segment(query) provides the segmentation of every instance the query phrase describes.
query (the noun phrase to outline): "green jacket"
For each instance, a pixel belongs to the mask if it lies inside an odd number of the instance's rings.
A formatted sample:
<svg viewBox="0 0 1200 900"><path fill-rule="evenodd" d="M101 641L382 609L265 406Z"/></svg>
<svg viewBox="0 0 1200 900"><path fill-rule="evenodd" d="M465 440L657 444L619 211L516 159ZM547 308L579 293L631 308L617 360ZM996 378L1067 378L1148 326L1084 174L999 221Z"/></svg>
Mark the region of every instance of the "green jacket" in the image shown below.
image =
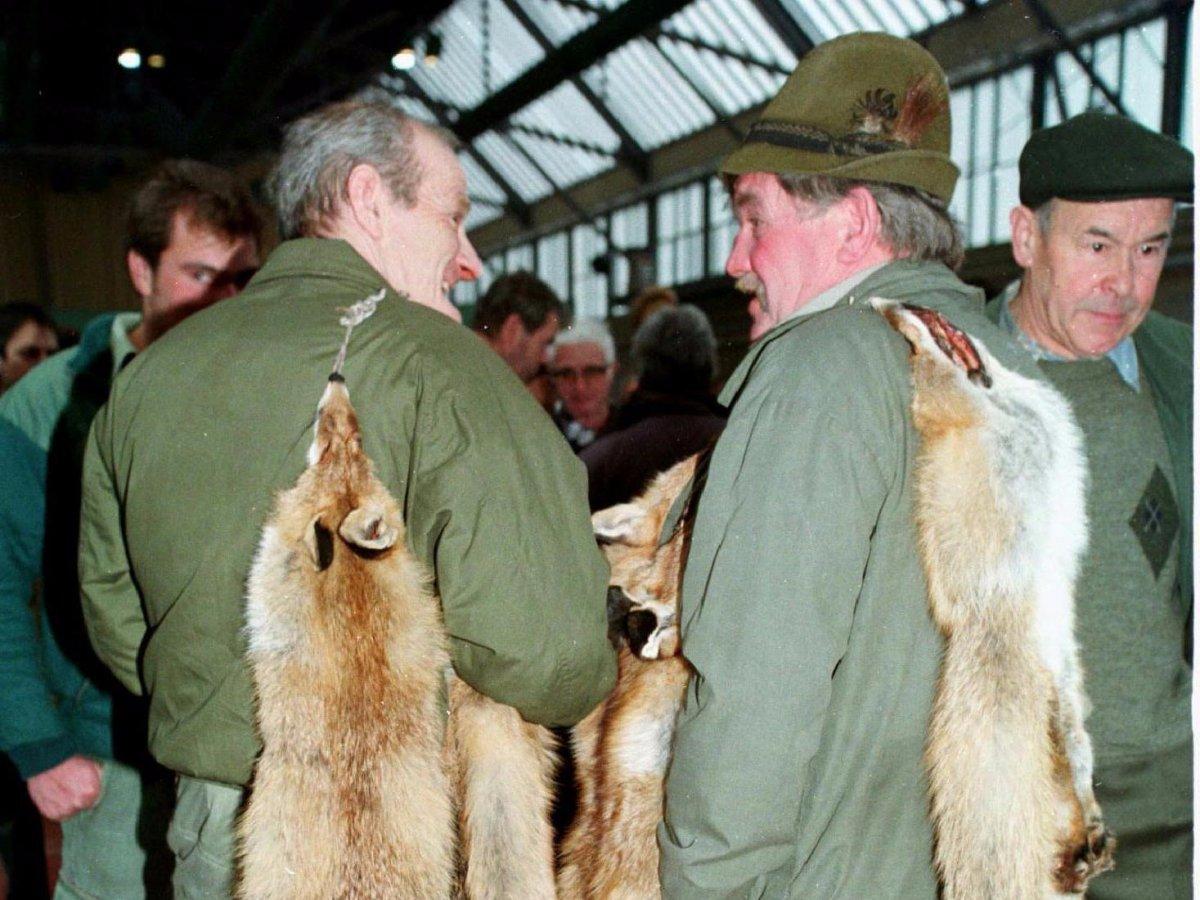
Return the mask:
<svg viewBox="0 0 1200 900"><path fill-rule="evenodd" d="M715 451L698 511L682 592L683 649L698 672L680 716L660 835L662 884L667 897L932 898L936 896L923 750L942 644L929 612L913 517L913 461L919 444L910 416L911 387L907 345L865 301L877 295L933 307L978 339L1005 365L1039 378L1030 359L983 316L983 297L941 265L900 260L873 273L830 309L780 323L753 347L724 388L721 401L732 409Z"/></svg>
<svg viewBox="0 0 1200 900"><path fill-rule="evenodd" d="M231 784L247 783L258 748L243 633L244 582L275 493L293 483L304 467L315 409L344 333L338 311L384 287L381 277L343 241L308 239L282 244L240 297L191 317L138 356L115 382L109 403L98 414L85 458L80 568L85 614L97 653L127 686L150 695L149 745L155 757L175 772ZM444 316L389 292L372 317L354 331L344 372L376 471L403 508L411 548L435 575L456 670L468 683L542 724L571 724L605 696L615 678L615 659L606 638L605 599L607 569L591 534L583 467L508 367L473 334Z"/></svg>
<svg viewBox="0 0 1200 900"><path fill-rule="evenodd" d="M1192 575L1193 513L1192 481L1193 477L1192 437L1193 433L1193 330L1184 324L1151 311L1133 336L1141 370L1149 384L1171 457L1181 523L1178 547L1178 575L1181 603L1190 616L1194 604Z"/></svg>

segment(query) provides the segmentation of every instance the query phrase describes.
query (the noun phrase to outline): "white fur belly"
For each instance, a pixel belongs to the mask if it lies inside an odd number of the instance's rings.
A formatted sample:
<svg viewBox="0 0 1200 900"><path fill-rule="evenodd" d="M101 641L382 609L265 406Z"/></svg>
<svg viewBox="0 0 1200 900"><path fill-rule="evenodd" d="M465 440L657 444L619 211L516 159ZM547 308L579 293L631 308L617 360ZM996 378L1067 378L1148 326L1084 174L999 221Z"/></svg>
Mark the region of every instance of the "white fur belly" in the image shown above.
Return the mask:
<svg viewBox="0 0 1200 900"><path fill-rule="evenodd" d="M648 775L661 776L665 774L668 759L674 714L674 709L670 716L658 717L647 714L634 717L624 723L621 736L615 747L616 760L623 773L635 776Z"/></svg>

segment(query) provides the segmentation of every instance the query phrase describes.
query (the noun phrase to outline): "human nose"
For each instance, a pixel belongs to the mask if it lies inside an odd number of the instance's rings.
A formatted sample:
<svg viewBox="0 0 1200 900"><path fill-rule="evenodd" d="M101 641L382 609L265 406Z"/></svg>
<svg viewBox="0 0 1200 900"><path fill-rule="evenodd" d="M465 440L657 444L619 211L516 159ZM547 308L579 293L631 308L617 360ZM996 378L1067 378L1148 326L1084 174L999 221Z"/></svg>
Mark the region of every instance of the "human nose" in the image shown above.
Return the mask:
<svg viewBox="0 0 1200 900"><path fill-rule="evenodd" d="M459 239L459 250L456 257L459 279L465 281L474 281L480 276L482 269L482 263L475 249L464 232Z"/></svg>
<svg viewBox="0 0 1200 900"><path fill-rule="evenodd" d="M739 228L727 259L725 269L727 274L732 277L737 278L750 271L748 252L746 248L746 243L743 230Z"/></svg>
<svg viewBox="0 0 1200 900"><path fill-rule="evenodd" d="M1114 255L1115 259L1107 274L1106 285L1112 293L1120 297L1128 297L1133 291L1135 275L1134 276L1135 261L1132 253L1119 253Z"/></svg>

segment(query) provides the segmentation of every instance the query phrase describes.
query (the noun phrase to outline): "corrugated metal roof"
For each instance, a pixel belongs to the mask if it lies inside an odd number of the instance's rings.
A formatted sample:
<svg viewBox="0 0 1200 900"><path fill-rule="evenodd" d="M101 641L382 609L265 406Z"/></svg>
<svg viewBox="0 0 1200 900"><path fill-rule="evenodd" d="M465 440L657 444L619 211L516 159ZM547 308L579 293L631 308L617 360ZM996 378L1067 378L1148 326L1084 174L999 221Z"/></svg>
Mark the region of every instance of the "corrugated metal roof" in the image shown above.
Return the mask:
<svg viewBox="0 0 1200 900"><path fill-rule="evenodd" d="M525 108L512 117L510 121L561 136L566 139L601 148L611 154L616 152L620 145L620 140L592 105L588 102L571 82L567 81Z"/></svg>
<svg viewBox="0 0 1200 900"><path fill-rule="evenodd" d="M430 29L442 36L442 53L436 68L419 64L411 70L412 76L432 98L462 109L472 108L540 61L544 55L536 40L520 25L500 0L459 0L436 20Z"/></svg>
<svg viewBox="0 0 1200 900"><path fill-rule="evenodd" d="M786 10L813 41L817 43L841 35L857 31L880 31L907 36L939 23L963 11L962 0L780 0Z"/></svg>
<svg viewBox="0 0 1200 900"><path fill-rule="evenodd" d="M524 201L531 202L546 196L553 192L553 186L546 179L521 153L512 146L508 139L494 132L487 132L474 141L475 148L483 154L500 175Z"/></svg>
<svg viewBox="0 0 1200 900"><path fill-rule="evenodd" d="M598 20L602 9L591 12L586 11L577 6L563 4L553 0L517 0L518 4L529 16L548 39L556 45L563 43Z"/></svg>
<svg viewBox="0 0 1200 900"><path fill-rule="evenodd" d="M629 42L583 73L584 79L643 149L652 149L711 124L715 117L696 93L670 66L655 47L647 41L639 38Z"/></svg>

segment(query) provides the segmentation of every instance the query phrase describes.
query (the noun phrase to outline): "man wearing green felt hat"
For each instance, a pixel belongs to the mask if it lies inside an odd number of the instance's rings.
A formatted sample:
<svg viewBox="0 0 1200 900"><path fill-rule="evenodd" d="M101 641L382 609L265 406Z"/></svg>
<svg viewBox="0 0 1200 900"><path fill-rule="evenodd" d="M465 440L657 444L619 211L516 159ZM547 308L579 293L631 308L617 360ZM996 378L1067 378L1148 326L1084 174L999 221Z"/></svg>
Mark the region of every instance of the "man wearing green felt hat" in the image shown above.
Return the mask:
<svg viewBox="0 0 1200 900"><path fill-rule="evenodd" d="M810 51L722 169L739 225L726 269L752 297L755 344L725 387L721 400L730 410L727 428L715 448L698 511L682 592L681 624L685 650L697 673L679 720L659 837L663 891L671 897L936 897L923 749L942 645L928 609L913 517L913 464L918 442L911 422L908 347L865 302L876 295L932 307L984 343L1005 366L1037 378L1035 362L985 317L983 297L953 274L962 256L961 238L946 209L959 173L951 160L947 81L936 61L914 42L881 34L856 34L830 41Z"/></svg>
<svg viewBox="0 0 1200 900"><path fill-rule="evenodd" d="M1192 774L1190 628L1192 608L1192 329L1151 310L1174 224L1176 203L1193 200L1193 157L1179 144L1124 117L1091 112L1033 134L1020 157L1020 202L1010 215L1014 258L1024 271L1021 281L989 306L989 313L1026 348L1046 377L1070 400L1086 438L1091 487L1088 498L1090 541L1077 591L1077 631L1092 709L1088 724L1096 750L1096 793L1119 843L1116 869L1092 882L1087 895L1094 898L1167 898L1192 896Z"/></svg>

